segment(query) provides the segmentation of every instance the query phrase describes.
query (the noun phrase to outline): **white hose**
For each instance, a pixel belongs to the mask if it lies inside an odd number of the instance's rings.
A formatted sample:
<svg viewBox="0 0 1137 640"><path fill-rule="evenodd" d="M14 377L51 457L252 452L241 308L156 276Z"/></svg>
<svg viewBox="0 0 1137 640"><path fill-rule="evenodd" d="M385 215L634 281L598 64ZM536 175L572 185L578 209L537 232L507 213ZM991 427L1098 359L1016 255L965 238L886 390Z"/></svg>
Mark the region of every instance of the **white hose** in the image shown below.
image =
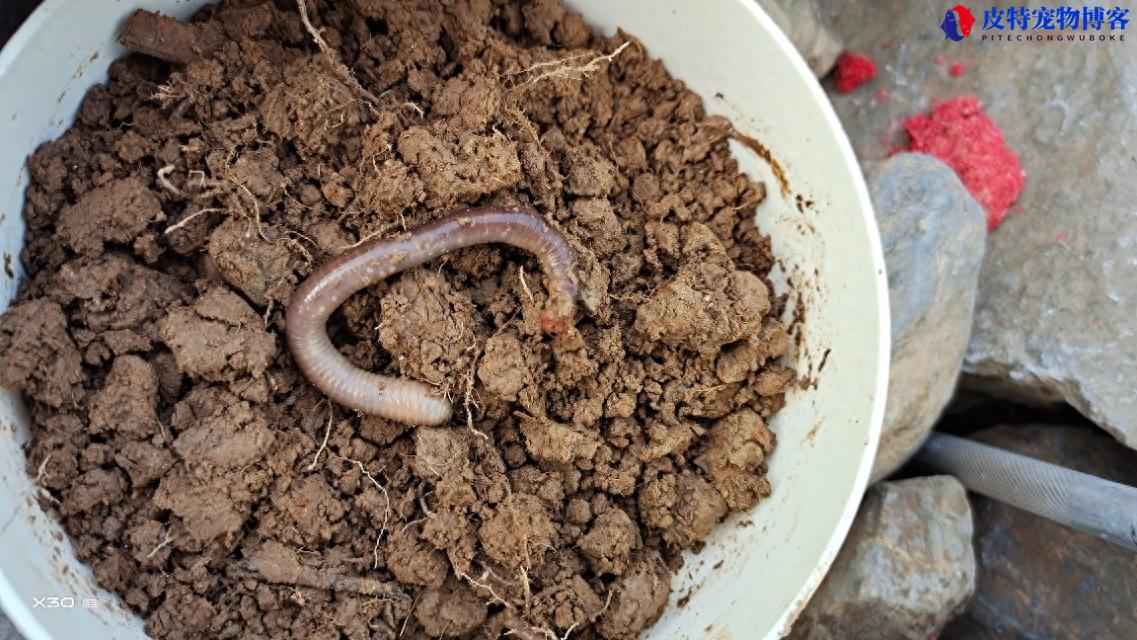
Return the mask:
<svg viewBox="0 0 1137 640"><path fill-rule="evenodd" d="M934 432L918 455L919 460L936 471L954 475L970 490L1068 526L1076 528L1137 552L1137 488L1132 487L966 439Z"/></svg>

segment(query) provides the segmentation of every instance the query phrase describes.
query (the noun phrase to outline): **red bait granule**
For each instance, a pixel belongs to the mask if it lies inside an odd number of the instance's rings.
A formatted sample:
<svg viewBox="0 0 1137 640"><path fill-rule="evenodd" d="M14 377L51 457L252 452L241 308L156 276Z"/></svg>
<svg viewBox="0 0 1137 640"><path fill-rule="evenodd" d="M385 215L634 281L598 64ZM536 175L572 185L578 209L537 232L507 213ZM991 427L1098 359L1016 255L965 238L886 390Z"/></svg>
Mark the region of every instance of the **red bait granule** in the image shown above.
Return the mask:
<svg viewBox="0 0 1137 640"><path fill-rule="evenodd" d="M959 77L963 75L965 70L964 65L960 62L955 62L950 65L949 70L949 74L953 77Z"/></svg>
<svg viewBox="0 0 1137 640"><path fill-rule="evenodd" d="M1003 134L997 125L982 110L979 100L974 97L957 97L935 104L930 114L920 114L908 118L902 123L911 140L905 150L929 154L942 160L956 172L970 193L986 209L989 232L996 229L1025 185L1026 177L1017 156L1007 145Z"/></svg>
<svg viewBox="0 0 1137 640"><path fill-rule="evenodd" d="M942 65L945 61L945 56L942 54L937 54L934 59L936 65Z"/></svg>
<svg viewBox="0 0 1137 640"><path fill-rule="evenodd" d="M858 86L875 77L877 71L875 63L869 56L847 51L840 54L836 62L835 77L835 85L837 90L842 93L848 93L852 91Z"/></svg>

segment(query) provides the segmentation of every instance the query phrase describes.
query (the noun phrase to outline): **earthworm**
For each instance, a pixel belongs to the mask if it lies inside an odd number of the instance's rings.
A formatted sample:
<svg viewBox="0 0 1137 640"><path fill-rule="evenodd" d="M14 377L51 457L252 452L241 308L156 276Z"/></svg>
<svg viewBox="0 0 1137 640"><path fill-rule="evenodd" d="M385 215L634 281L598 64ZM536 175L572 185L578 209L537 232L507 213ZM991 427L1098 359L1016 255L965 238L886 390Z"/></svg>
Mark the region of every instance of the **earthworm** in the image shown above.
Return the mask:
<svg viewBox="0 0 1137 640"><path fill-rule="evenodd" d="M1132 487L977 442L934 432L917 456L920 461L937 471L953 474L968 489L1067 526L1073 527L1137 552L1137 488Z"/></svg>
<svg viewBox="0 0 1137 640"><path fill-rule="evenodd" d="M449 402L437 395L425 383L368 372L352 365L333 345L326 331L327 319L350 295L391 275L422 264L451 251L478 244L498 242L513 245L533 253L539 260L546 275L549 298L540 316L543 329L552 334L571 326L578 289L574 256L564 237L530 209L502 207L480 207L455 211L431 223L395 237L374 239L348 250L320 267L298 287L286 311L286 333L294 361L307 378L331 399L357 411L415 425L439 425L449 420L453 411Z"/></svg>

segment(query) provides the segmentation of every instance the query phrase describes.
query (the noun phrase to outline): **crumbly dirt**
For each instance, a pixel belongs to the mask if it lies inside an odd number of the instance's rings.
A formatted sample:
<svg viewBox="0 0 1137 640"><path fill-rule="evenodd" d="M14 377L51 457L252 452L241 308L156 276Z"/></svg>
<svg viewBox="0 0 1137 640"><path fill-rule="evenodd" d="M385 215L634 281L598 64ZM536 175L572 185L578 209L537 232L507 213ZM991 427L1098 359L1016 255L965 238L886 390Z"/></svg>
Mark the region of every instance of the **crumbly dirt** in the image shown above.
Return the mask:
<svg viewBox="0 0 1137 640"><path fill-rule="evenodd" d="M629 34L601 37L553 0L514 4L492 0L357 0L308 6L313 22L336 56L321 53L290 2L228 1L194 18L216 41L184 67L138 56L113 63L107 84L91 88L71 129L30 156L23 262L31 276L0 323L0 383L24 393L34 422L27 465L96 578L144 618L153 638L590 638L631 639L660 616L684 549L697 549L720 520L769 496L765 462L776 442L767 426L794 377L779 364L790 343L767 277L774 258L751 220L766 190L740 173L728 150L729 122L714 116ZM459 410L450 426L416 429L331 406L294 368L283 337L284 309L297 283L324 261L363 239L403 232L460 205L532 205L567 235L578 256L581 297L575 328L554 337L541 332L539 316L546 295L539 264L523 251L496 245L463 249L358 293L332 316L328 331L358 367L425 380L450 396Z"/></svg>

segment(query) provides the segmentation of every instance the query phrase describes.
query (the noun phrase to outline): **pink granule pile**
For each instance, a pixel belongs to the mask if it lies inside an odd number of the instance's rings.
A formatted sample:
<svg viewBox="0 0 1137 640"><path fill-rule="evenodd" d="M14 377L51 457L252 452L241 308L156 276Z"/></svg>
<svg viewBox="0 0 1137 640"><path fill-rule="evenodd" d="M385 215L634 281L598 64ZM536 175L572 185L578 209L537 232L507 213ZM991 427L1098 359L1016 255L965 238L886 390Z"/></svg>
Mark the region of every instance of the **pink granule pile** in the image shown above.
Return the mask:
<svg viewBox="0 0 1137 640"><path fill-rule="evenodd" d="M875 63L870 57L849 51L842 52L836 61L835 74L835 88L842 93L849 93L862 84L875 77L877 71Z"/></svg>
<svg viewBox="0 0 1137 640"><path fill-rule="evenodd" d="M989 232L1000 225L1011 205L1025 186L1026 178L1018 157L1007 145L1002 131L983 111L978 99L974 97L958 97L934 104L931 114L920 114L907 118L903 123L911 141L904 150L925 153L940 159L954 170L970 193L986 209Z"/></svg>

